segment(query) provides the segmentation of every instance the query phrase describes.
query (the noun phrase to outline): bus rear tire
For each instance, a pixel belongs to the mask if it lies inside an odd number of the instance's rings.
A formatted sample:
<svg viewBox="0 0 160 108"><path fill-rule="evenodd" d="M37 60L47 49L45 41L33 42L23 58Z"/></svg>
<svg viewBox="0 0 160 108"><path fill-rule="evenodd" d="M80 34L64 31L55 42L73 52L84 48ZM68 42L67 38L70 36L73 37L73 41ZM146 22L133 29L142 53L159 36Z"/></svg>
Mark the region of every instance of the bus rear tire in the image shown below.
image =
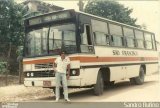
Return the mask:
<svg viewBox="0 0 160 108"><path fill-rule="evenodd" d="M134 85L137 84L135 82L135 78L130 78L130 83Z"/></svg>
<svg viewBox="0 0 160 108"><path fill-rule="evenodd" d="M94 94L98 96L102 95L103 93L104 87L104 83L103 79L102 74L103 73L99 72L97 77L97 81L95 85L94 86Z"/></svg>
<svg viewBox="0 0 160 108"><path fill-rule="evenodd" d="M144 69L145 68L141 67L140 68L139 76L134 78L130 78L131 85L132 84L141 85L144 83L145 73Z"/></svg>

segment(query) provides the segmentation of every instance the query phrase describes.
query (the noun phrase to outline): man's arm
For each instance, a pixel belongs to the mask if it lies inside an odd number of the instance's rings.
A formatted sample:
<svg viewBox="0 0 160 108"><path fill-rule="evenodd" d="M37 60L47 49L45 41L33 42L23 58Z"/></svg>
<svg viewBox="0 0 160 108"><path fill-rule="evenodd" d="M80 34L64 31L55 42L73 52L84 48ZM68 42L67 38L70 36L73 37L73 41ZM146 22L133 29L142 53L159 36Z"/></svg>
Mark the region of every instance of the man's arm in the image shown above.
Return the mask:
<svg viewBox="0 0 160 108"><path fill-rule="evenodd" d="M55 69L57 66L57 65L54 61L53 66Z"/></svg>
<svg viewBox="0 0 160 108"><path fill-rule="evenodd" d="M57 58L53 63L53 68L54 72L56 72L57 62Z"/></svg>
<svg viewBox="0 0 160 108"><path fill-rule="evenodd" d="M67 76L67 79L69 79L70 75L70 64L68 64L67 67L67 74L66 72Z"/></svg>
<svg viewBox="0 0 160 108"><path fill-rule="evenodd" d="M57 64L55 63L53 63L53 69L55 73L56 71Z"/></svg>

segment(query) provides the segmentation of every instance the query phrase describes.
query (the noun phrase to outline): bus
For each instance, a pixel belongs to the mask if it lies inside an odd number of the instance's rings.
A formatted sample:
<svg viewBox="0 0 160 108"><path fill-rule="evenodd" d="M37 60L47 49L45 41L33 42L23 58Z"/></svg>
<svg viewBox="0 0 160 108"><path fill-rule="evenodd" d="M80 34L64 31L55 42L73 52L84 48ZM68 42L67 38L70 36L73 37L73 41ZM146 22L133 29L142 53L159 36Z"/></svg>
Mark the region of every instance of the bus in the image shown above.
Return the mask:
<svg viewBox="0 0 160 108"><path fill-rule="evenodd" d="M68 81L68 88L93 88L94 94L97 95L102 95L105 87L112 85L117 81L129 79L132 84L140 85L144 83L145 76L153 73L158 71L158 55L154 33L121 23L104 18L82 12L76 11L72 9L67 10L63 10L32 17L25 19L25 37L24 54L23 65L24 81L24 85L28 87L34 86L35 87L39 87L55 89L55 74L53 70L53 63L55 59L59 56L59 51L64 48L66 52L71 61L71 65L70 78Z"/></svg>

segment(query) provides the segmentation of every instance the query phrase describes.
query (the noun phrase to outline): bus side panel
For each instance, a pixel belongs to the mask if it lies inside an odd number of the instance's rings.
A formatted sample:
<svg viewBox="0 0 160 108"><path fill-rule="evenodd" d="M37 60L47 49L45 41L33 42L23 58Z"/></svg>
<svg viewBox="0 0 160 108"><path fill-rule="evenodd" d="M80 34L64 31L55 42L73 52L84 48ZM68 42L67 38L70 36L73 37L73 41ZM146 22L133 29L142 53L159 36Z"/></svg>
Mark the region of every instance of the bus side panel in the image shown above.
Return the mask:
<svg viewBox="0 0 160 108"><path fill-rule="evenodd" d="M129 66L125 66L126 68L126 78L130 78L139 76L139 73L140 65L133 65Z"/></svg>
<svg viewBox="0 0 160 108"><path fill-rule="evenodd" d="M119 66L115 67L110 67L110 81L123 80L125 78L126 72L124 67L122 66Z"/></svg>
<svg viewBox="0 0 160 108"><path fill-rule="evenodd" d="M81 74L84 74L82 75L81 86L87 86L91 85L96 84L98 72L99 70L99 68L84 68L86 69L81 69Z"/></svg>
<svg viewBox="0 0 160 108"><path fill-rule="evenodd" d="M158 64L146 64L146 75L148 75L152 74L156 72L158 72Z"/></svg>

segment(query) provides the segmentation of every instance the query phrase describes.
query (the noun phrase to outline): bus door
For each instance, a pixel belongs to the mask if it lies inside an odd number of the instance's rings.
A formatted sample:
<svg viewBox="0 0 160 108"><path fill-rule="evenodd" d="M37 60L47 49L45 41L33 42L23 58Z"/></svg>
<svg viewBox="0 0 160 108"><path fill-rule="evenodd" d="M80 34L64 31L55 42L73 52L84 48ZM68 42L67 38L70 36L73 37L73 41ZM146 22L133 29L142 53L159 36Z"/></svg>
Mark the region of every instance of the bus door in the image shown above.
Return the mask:
<svg viewBox="0 0 160 108"><path fill-rule="evenodd" d="M80 28L83 29L83 32L81 32L81 52L84 53L94 53L94 49L93 44L91 32L91 28L89 24L84 24L83 27Z"/></svg>

